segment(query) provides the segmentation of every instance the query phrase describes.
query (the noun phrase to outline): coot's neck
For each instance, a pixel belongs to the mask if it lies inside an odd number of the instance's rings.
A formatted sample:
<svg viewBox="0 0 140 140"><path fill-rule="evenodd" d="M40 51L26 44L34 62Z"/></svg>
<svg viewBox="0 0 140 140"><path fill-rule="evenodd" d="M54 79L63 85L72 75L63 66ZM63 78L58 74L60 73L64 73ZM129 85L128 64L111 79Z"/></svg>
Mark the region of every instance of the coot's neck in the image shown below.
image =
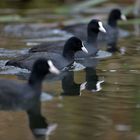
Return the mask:
<svg viewBox="0 0 140 140"><path fill-rule="evenodd" d="M65 45L64 48L63 52L63 56L67 59L70 60L74 59L74 57L75 51L70 48L73 47L69 45Z"/></svg>
<svg viewBox="0 0 140 140"><path fill-rule="evenodd" d="M30 76L29 79L29 81L28 82L31 87L35 88L35 89L40 91L41 90L42 82L45 76L40 74L38 74L33 71Z"/></svg>
<svg viewBox="0 0 140 140"><path fill-rule="evenodd" d="M97 39L99 31L93 31L95 32L91 31L88 31L87 34L87 42L90 43L96 43L97 41Z"/></svg>
<svg viewBox="0 0 140 140"><path fill-rule="evenodd" d="M113 18L115 17L109 16L108 21L108 25L109 25L113 27L117 27L117 19Z"/></svg>

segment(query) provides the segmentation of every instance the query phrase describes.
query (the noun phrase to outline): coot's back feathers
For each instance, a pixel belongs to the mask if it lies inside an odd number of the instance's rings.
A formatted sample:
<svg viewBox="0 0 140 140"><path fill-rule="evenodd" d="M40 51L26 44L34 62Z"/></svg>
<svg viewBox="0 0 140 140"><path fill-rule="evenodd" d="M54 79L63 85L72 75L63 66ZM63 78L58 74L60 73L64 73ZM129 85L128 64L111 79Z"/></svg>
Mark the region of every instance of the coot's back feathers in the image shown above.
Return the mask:
<svg viewBox="0 0 140 140"><path fill-rule="evenodd" d="M63 50L65 43L64 41L57 41L55 42L50 42L42 43L38 45L34 46L30 49L29 48L29 53L42 52L49 52L47 51L53 52L62 53L63 51ZM55 46L55 50L54 48Z"/></svg>

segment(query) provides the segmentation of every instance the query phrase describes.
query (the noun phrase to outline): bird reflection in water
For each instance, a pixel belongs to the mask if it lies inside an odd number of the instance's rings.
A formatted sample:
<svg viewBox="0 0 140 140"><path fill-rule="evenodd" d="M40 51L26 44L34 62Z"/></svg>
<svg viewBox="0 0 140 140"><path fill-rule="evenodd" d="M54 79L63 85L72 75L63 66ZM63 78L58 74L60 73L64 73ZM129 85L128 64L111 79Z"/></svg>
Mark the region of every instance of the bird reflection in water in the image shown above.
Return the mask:
<svg viewBox="0 0 140 140"><path fill-rule="evenodd" d="M57 128L57 124L55 124L49 125L46 118L43 115L42 117L41 110L41 104L39 99L38 101L33 108L30 109L26 111L27 113L28 118L29 122L29 126L33 134L37 140L47 140L49 139L49 135L51 135L53 131Z"/></svg>
<svg viewBox="0 0 140 140"><path fill-rule="evenodd" d="M41 102L39 97L38 100L36 100L31 102L30 101L28 106L28 104L20 105L20 108L18 105L13 107L14 106L9 107L11 106L7 106L5 105L4 107L4 103L2 104L1 102L0 106L0 110L5 111L26 111L29 122L29 127L36 140L48 140L50 135L54 132L57 127L57 124L48 124L47 119L42 115L41 110Z"/></svg>
<svg viewBox="0 0 140 140"><path fill-rule="evenodd" d="M86 82L85 80L85 82L81 84L80 89L81 91L86 89L87 90L91 92L98 92L102 89L101 84L102 82L103 84L104 80L100 80L100 79L96 72L96 67L99 62L99 59L93 58L87 58L79 63L83 64L86 68L85 69L86 76L85 77Z"/></svg>
<svg viewBox="0 0 140 140"><path fill-rule="evenodd" d="M47 130L48 124L46 118L42 116L41 111L41 104L39 99L37 103L36 101L36 103L33 107L26 111L27 113L28 118L29 122L29 126L34 135L34 136L39 137L44 136Z"/></svg>
<svg viewBox="0 0 140 140"><path fill-rule="evenodd" d="M92 92L97 92L101 90L102 89L101 87L101 83L102 83L105 81L103 80L100 81L98 75L96 74L96 70L95 68L87 67L85 68L86 76L86 81L83 83L79 84L74 81L74 71L67 72L67 74L63 77L62 81L62 85L63 91L61 94L61 95L74 96L80 96L82 93L81 92L86 89L87 90L91 91Z"/></svg>
<svg viewBox="0 0 140 140"><path fill-rule="evenodd" d="M85 90L84 89L88 90L92 92L98 92L102 89L101 84L105 81L103 80L99 80L99 78L97 74L96 73L96 69L89 67L88 66L85 70L86 74L86 82L82 83L81 86L81 90Z"/></svg>
<svg viewBox="0 0 140 140"><path fill-rule="evenodd" d="M79 84L75 83L74 78L74 71L70 71L66 73L62 80L62 85L63 93L62 91L61 95L65 95L66 97L66 95L71 96L76 96L80 95L80 85L82 84Z"/></svg>

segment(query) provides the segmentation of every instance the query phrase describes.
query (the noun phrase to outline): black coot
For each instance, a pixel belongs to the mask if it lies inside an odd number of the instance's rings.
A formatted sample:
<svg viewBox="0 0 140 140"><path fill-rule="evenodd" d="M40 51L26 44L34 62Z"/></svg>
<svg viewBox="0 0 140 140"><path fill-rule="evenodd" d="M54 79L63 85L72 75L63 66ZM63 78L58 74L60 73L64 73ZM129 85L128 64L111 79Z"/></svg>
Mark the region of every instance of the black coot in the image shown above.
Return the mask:
<svg viewBox="0 0 140 140"><path fill-rule="evenodd" d="M31 53L21 56L18 57L14 59L7 62L6 65L10 65L19 67L24 68L31 70L32 68L32 64L33 66L34 61L41 57L52 60L55 66L60 70L62 70L72 65L74 61L74 58L75 52L82 50L86 53L88 53L88 52L84 46L83 45L82 41L76 37L71 37L71 38L67 40L65 44L63 49L63 53L62 54L51 52L41 52Z"/></svg>
<svg viewBox="0 0 140 140"><path fill-rule="evenodd" d="M120 10L121 9L113 9L112 11L111 9L110 15L109 13L107 24L106 23L105 28L107 33L105 34L100 32L98 36L98 41L99 45L101 43L107 42L106 43L110 48L109 47L108 51L112 52L117 50L116 45L117 45L118 37L121 36L122 32L120 32L121 30L119 29L117 24L118 20L126 20L126 19L125 15L122 14ZM76 37L77 35L80 39L85 40L87 37L88 36L86 32L87 25L85 24L80 24L79 22L79 24L67 26L63 28L65 30L75 35Z"/></svg>
<svg viewBox="0 0 140 140"><path fill-rule="evenodd" d="M119 9L113 9L110 13L108 18L108 22L105 26L105 28L107 32L107 34L99 33L99 37L98 39L102 41L106 41L106 42L109 47L107 50L110 52L118 51L117 47L117 43L119 35L119 29L117 24L118 20L126 20L126 18L121 12Z"/></svg>
<svg viewBox="0 0 140 140"><path fill-rule="evenodd" d="M23 108L27 105L29 109L29 107L31 101L31 106L33 105L32 102L34 102L40 98L41 92L41 88L42 82L45 76L49 73L59 74L59 70L54 66L51 60L46 60L48 59L39 58L34 64L29 78L28 82L24 83L20 83L16 81L4 79L0 79L0 105L1 109L5 109L10 107L11 108L17 107L18 105L18 108Z"/></svg>
<svg viewBox="0 0 140 140"><path fill-rule="evenodd" d="M88 54L84 54L83 52L77 52L75 56L76 59L88 57L93 56L95 56L98 51L97 42L98 33L101 31L102 32L106 32L103 26L101 21L93 19L93 20L90 21L88 25L87 29L85 29L81 28L81 31L87 31L87 37L85 42L84 43L85 46L88 51ZM49 43L41 44L30 49L29 51L30 53L39 52L53 52L62 53L63 47L64 42L56 42L54 43Z"/></svg>

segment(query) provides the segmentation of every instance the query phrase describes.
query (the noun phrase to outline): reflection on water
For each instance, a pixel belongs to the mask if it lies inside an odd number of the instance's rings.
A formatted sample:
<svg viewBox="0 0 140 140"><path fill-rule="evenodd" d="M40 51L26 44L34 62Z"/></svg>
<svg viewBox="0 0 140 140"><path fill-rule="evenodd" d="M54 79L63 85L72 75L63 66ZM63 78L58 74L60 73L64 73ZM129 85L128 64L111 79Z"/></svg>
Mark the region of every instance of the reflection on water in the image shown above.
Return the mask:
<svg viewBox="0 0 140 140"><path fill-rule="evenodd" d="M99 78L96 73L96 70L95 69L90 67L86 67L85 71L86 73L86 82L84 82L82 86L83 86L83 89L86 89L92 92L98 92L102 89L101 84L105 81L103 80L99 80Z"/></svg>
<svg viewBox="0 0 140 140"><path fill-rule="evenodd" d="M140 42L139 37L132 36L121 40L117 46L121 48L124 47L125 49L122 54L118 52L112 56L106 59L98 61L97 59L88 59L79 61L83 66L79 65L75 65L75 71L72 70L61 75L60 78L54 81L48 80L45 81L43 87L44 94L42 96L41 103L39 99L35 104L32 100L29 104L34 104L31 108L27 105L23 107L21 111L13 111L12 107L7 110L0 110L0 138L3 140L11 139L18 140L35 140L33 139L42 140L50 139L53 140L63 140L67 139L72 140L94 140L139 140L140 136L140 70L139 58L140 52ZM16 37L10 38L15 30L8 22L8 25L4 25L2 29L8 28L12 32L4 38L2 34L0 37L0 47L1 45L0 54L0 78L4 78L22 81L28 79L18 72L29 73L28 71L12 67L5 67L4 64L8 59L27 52L29 48L24 42L25 40ZM39 26L35 26L32 28L30 27L22 33L32 36L28 29L36 29L34 32L38 31L39 35L33 34L37 37L41 37L40 33L46 36L46 30L42 31L44 28L40 31ZM26 42L36 43L46 41L41 38L34 40L34 36L32 40L26 40ZM55 32L52 36L63 40L65 35L61 32L59 35ZM49 41L49 37L54 41L51 34L47 34ZM24 24L20 24L25 28ZM18 76L14 75L18 73ZM49 95L45 94L49 92ZM19 32L20 36L21 32Z"/></svg>
<svg viewBox="0 0 140 140"><path fill-rule="evenodd" d="M68 95L71 96L78 95L76 96L80 95L80 85L82 84L78 84L74 82L74 73L72 70L71 72L67 72L67 73L62 80L62 85L63 93L62 91L61 95L66 95L64 96Z"/></svg>
<svg viewBox="0 0 140 140"><path fill-rule="evenodd" d="M96 72L95 68L88 67L84 70L86 74L85 78L86 77L85 79L86 81L82 83L79 83L81 84L75 82L74 79L74 71L67 72L67 74L65 74L65 75L62 79L62 86L63 92L60 94L63 96L80 96L82 95L82 91L86 89L87 90L91 92L97 92L101 90L102 89L101 87L101 83L105 82L102 80L103 81L99 81L99 79L96 73Z"/></svg>
<svg viewBox="0 0 140 140"><path fill-rule="evenodd" d="M39 100L37 103L36 101L36 103L32 108L27 110L27 115L29 120L29 124L30 128L35 136L39 136L44 135L46 134L42 134L41 131L42 129L45 130L43 129L47 130L48 125L45 118L41 115L41 105Z"/></svg>
<svg viewBox="0 0 140 140"><path fill-rule="evenodd" d="M29 127L31 130L33 134L36 138L40 138L40 136L42 140L49 136L56 128L58 126L55 124L49 126L46 118L42 115L41 110L41 103L39 97L38 100L35 100L31 102L24 104L18 104L14 106L10 106L6 103L1 101L0 106L0 111L17 111L21 110L26 112L29 123Z"/></svg>

